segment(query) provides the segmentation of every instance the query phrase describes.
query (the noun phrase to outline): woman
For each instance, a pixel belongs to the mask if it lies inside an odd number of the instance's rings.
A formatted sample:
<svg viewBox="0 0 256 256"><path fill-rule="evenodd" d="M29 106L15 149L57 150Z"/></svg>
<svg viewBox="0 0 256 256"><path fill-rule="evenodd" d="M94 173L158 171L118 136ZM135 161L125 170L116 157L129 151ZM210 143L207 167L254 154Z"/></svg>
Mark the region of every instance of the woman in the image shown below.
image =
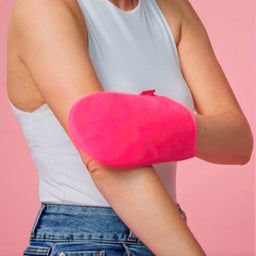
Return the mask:
<svg viewBox="0 0 256 256"><path fill-rule="evenodd" d="M182 211L176 201L175 194L175 177L176 163L172 162L120 171L100 164L90 159L75 147L70 138L67 127L68 114L73 104L86 95L103 90L136 93L150 89L156 89L158 94L170 97L185 105L192 110L195 106L197 127L197 157L209 162L223 164L246 164L250 159L252 148L252 135L247 121L213 52L204 27L188 1L139 0L135 1L121 0L91 0L67 1L24 0L16 2L9 25L8 38L8 94L13 111L19 120L40 177L39 195L42 205L32 230L30 245L23 255L156 255L160 256L173 255L199 256L205 253L180 215Z"/></svg>

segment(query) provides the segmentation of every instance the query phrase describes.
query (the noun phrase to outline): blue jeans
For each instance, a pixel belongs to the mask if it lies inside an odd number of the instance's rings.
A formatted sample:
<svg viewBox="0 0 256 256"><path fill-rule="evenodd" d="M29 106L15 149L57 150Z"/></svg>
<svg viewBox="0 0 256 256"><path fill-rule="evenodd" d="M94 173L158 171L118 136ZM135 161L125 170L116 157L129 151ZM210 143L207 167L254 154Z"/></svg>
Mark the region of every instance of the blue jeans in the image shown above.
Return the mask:
<svg viewBox="0 0 256 256"><path fill-rule="evenodd" d="M62 205L56 204L43 204L41 206L31 232L30 244L26 249L23 255L28 256L34 255L41 256L152 256L154 255L135 235L124 223L118 216L111 207ZM186 222L186 216L177 203L177 207Z"/></svg>

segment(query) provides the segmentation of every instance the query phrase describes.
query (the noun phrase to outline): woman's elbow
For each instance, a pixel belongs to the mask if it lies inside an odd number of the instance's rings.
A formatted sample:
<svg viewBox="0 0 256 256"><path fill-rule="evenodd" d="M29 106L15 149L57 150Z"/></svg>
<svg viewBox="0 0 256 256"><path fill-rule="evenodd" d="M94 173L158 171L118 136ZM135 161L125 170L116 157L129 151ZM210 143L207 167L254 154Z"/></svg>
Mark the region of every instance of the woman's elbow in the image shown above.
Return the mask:
<svg viewBox="0 0 256 256"><path fill-rule="evenodd" d="M240 165L244 165L248 163L251 160L254 144L252 132L248 123L246 122L241 130L240 136L240 140L239 145L240 143L239 152L239 163Z"/></svg>
<svg viewBox="0 0 256 256"><path fill-rule="evenodd" d="M248 163L249 162L251 158L251 154L248 153L248 154L241 156L240 161L238 164L240 165L244 165Z"/></svg>
<svg viewBox="0 0 256 256"><path fill-rule="evenodd" d="M222 163L226 164L237 165L243 165L247 164L250 160L252 156L253 148L254 145L252 132L250 126L248 122L244 116L239 116L238 118L236 115L234 120L233 118L232 124L230 123L232 128L232 132L230 132L229 144L227 150L223 155L223 157L224 161Z"/></svg>
<svg viewBox="0 0 256 256"><path fill-rule="evenodd" d="M242 153L244 154L242 154L240 159L241 159L239 164L242 165L243 165L247 164L250 160L252 156L253 144L252 142L252 144L247 146L246 150L247 151Z"/></svg>

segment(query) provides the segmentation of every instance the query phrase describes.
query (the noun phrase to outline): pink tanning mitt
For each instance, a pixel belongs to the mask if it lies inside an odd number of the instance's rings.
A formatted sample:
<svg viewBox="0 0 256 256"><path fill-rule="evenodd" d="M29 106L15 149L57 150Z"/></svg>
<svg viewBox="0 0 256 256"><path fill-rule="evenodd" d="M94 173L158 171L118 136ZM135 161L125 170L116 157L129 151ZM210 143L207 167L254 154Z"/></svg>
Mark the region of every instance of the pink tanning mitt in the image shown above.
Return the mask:
<svg viewBox="0 0 256 256"><path fill-rule="evenodd" d="M139 95L124 93L103 91L91 94L80 99L73 105L69 113L68 122L68 127L71 138L77 147L86 154L102 164L115 168L132 168L150 165L158 163L182 160L196 156L196 143L197 127L195 118L192 112L185 106L172 100L168 97L155 95L153 94L155 90L142 91Z"/></svg>

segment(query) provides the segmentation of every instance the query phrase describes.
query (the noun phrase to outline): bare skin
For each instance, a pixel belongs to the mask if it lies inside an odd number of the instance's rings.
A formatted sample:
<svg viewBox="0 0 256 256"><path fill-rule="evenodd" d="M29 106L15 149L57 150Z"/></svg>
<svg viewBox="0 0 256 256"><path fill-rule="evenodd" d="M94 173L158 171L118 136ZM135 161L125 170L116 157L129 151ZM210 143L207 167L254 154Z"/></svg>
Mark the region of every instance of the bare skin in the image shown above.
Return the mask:
<svg viewBox="0 0 256 256"><path fill-rule="evenodd" d="M75 0L56 1L50 0L17 0L11 19L8 34L8 44L7 89L9 98L16 107L24 111L32 112L44 103L47 103L67 133L67 119L70 108L80 98L90 93L103 90L90 61L87 51L87 31L81 11ZM210 162L226 164L244 164L249 161L252 149L252 135L249 126L215 57L205 32L199 20L187 0L156 0L162 11L173 33L181 64L182 71L193 96L197 113L196 117L198 126L197 157ZM173 201L160 181L152 166L123 171L107 168L92 160L80 152L81 158L89 171L95 184L112 207L129 228L146 244L155 255L162 256L172 255L197 256L206 255L188 227L182 219ZM137 5L137 1L113 1L120 9L131 10ZM72 65L68 64L72 59Z"/></svg>
<svg viewBox="0 0 256 256"><path fill-rule="evenodd" d="M138 4L138 0L109 0L109 2L113 3L115 5L119 8L125 11L129 11L134 9L137 5Z"/></svg>

